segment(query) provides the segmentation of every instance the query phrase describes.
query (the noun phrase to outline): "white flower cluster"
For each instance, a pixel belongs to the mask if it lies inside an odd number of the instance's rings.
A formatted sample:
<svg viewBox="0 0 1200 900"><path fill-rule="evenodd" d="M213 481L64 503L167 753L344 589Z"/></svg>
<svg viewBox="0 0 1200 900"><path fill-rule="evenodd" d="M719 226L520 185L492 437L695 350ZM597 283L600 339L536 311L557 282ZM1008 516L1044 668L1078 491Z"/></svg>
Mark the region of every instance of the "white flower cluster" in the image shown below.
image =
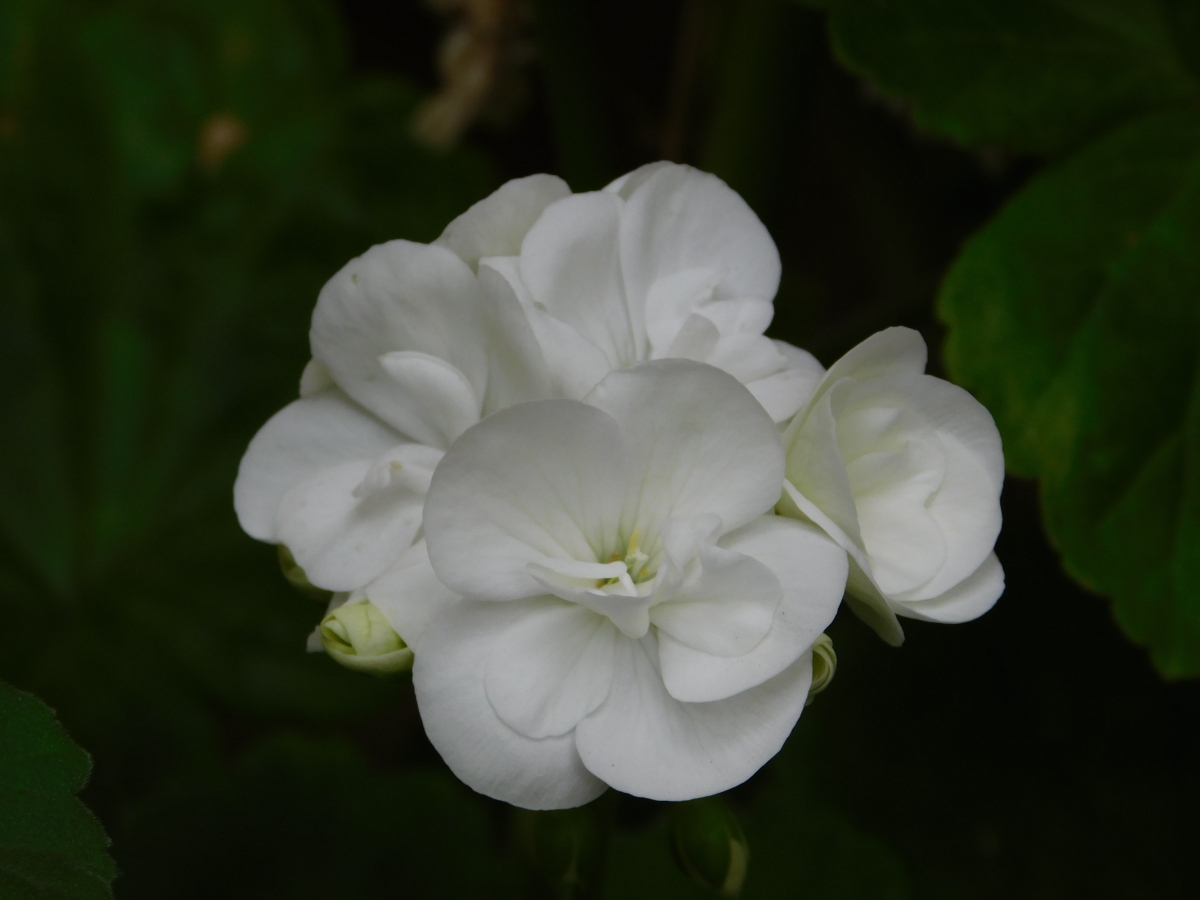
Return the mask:
<svg viewBox="0 0 1200 900"><path fill-rule="evenodd" d="M826 372L810 354L764 336L780 274L778 250L750 208L719 179L684 166L658 163L638 169L601 191L574 195L558 178L541 175L510 182L457 218L431 246L397 240L371 249L332 278L318 298L299 398L262 427L243 459L234 494L239 520L252 537L286 546L313 585L338 593L322 638L336 657L354 666L355 648L409 665L427 735L455 773L477 791L532 809L584 804L608 787L662 801L719 793L745 780L779 750L809 698L816 650L823 683L829 671L826 629L843 598L890 643L904 637L896 616L957 623L985 613L1003 590L1003 572L992 550L999 531L1003 457L991 416L963 390L925 374L925 344L911 329L889 328L858 346Z"/></svg>

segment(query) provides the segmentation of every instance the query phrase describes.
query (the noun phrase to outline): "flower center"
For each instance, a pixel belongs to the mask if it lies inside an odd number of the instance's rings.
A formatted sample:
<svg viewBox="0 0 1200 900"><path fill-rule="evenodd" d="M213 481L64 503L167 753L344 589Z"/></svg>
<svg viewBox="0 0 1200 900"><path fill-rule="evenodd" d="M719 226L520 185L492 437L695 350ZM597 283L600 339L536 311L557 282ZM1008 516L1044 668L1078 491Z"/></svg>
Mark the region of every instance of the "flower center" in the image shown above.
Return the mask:
<svg viewBox="0 0 1200 900"><path fill-rule="evenodd" d="M639 548L641 533L636 531L629 541L624 553L616 552L611 557L608 563L623 562L627 571L622 575L596 581L596 589L621 594L638 595L636 585L652 580L655 574L649 567L650 557Z"/></svg>

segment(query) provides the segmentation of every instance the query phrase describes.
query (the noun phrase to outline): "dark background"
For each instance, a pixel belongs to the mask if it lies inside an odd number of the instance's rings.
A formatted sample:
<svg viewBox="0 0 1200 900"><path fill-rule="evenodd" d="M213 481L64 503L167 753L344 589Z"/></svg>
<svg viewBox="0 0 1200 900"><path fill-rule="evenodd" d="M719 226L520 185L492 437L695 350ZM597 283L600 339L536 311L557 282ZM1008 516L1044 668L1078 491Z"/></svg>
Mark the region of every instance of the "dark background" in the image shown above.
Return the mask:
<svg viewBox="0 0 1200 900"><path fill-rule="evenodd" d="M778 241L785 269L771 334L812 350L825 365L878 328L904 323L925 333L936 375L943 332L932 311L939 282L965 240L1038 170L1039 161L994 150L972 154L918 133L902 109L844 71L832 57L823 15L782 0L538 2L527 32L540 54L519 72L525 99L502 124L475 124L454 150L432 152L411 142L407 122L420 98L438 89L437 49L452 20L414 1L262 4L303 10L296 46L312 48L314 74L251 103L249 138L214 175L187 160L158 181L146 174L196 127L155 118L153 152L105 122L147 107L138 79L171 66L137 68L136 28L113 39L132 67L132 102L101 100L66 80L74 63L49 60L41 124L23 131L40 151L1 157L10 172L0 271L7 265L7 354L27 361L4 370L11 438L0 607L6 611L0 676L47 699L95 762L85 799L112 836L118 898L519 896L525 882L509 808L474 795L451 778L422 734L409 682L379 683L302 652L320 612L279 578L274 550L239 535L228 500L237 458L259 423L294 396L315 291L347 258L388 237L431 240L451 217L510 177L551 170L585 190L664 155L716 172L747 198ZM999 548L1009 586L994 610L977 622L951 627L905 621L906 645L892 650L843 609L830 632L839 656L836 680L805 714L781 756L729 797L752 847L745 897L982 898L1195 897L1200 884L1200 685L1165 682L1113 621L1107 603L1067 579L1042 532L1036 484L1009 479ZM670 858L663 805L611 795L597 805L607 835L606 897L687 897L695 893ZM306 164L268 153L278 99L291 96L323 149ZM68 4L52 35L113 7L153 21L163 3ZM279 146L300 146L307 131L279 124ZM54 514L62 506L64 561L56 570ZM20 399L44 381L47 405ZM229 49L199 40L198 59ZM78 43L94 55L96 29Z"/></svg>

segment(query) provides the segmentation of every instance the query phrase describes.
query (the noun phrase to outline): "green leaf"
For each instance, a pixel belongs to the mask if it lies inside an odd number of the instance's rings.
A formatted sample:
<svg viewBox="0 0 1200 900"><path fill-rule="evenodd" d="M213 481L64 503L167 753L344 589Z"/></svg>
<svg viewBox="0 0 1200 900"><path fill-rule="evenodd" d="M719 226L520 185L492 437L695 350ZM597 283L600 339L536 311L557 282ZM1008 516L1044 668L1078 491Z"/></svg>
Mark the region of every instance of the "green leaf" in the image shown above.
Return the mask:
<svg viewBox="0 0 1200 900"><path fill-rule="evenodd" d="M949 372L992 410L1002 434L1009 471L1042 480L1046 526L1072 576L1091 589L1114 598L1116 616L1134 640L1149 647L1158 670L1169 677L1200 676L1200 497L1197 477L1196 372L1200 294L1197 168L1200 163L1200 12L1188 0L824 0L842 61L890 94L909 101L918 124L967 145L1001 144L1016 150L1059 156L1062 162L1037 176L970 244L944 281L939 310L950 329L945 351Z"/></svg>
<svg viewBox="0 0 1200 900"><path fill-rule="evenodd" d="M1013 472L1042 479L1047 524L1071 574L1093 590L1116 597L1115 614L1136 642L1150 645L1158 669L1170 677L1200 676L1200 399L1197 379L1200 343L1200 115L1188 112L1156 115L1125 126L1068 161L1043 173L969 245L945 282L940 308L951 329L945 356L953 375L993 410L1006 441L1006 456Z"/></svg>
<svg viewBox="0 0 1200 900"><path fill-rule="evenodd" d="M86 785L91 767L87 754L72 742L50 708L36 698L0 682L0 789L0 894L8 900L91 900L112 897L110 885L117 869L106 852L109 842L97 820L75 796Z"/></svg>
<svg viewBox="0 0 1200 900"><path fill-rule="evenodd" d="M1052 155L1070 149L1128 117L1153 108L1193 103L1198 91L1195 48L1184 41L1177 43L1171 27L1184 19L1196 26L1186 0L1173 6L1178 15L1167 16L1158 0L824 0L816 4L829 9L836 51L842 62L889 94L912 102L914 117L923 128L971 146L998 144L1020 151Z"/></svg>

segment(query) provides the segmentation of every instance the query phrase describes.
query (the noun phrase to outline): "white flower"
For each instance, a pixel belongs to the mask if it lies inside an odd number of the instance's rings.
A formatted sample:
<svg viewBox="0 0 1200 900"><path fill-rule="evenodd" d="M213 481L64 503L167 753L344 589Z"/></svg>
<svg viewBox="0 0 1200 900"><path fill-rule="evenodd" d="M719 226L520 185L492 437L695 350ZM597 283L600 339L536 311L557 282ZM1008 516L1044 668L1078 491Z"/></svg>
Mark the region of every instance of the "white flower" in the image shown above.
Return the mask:
<svg viewBox="0 0 1200 900"><path fill-rule="evenodd" d="M584 402L557 399L528 403L497 413L464 434L448 451L433 478L425 508L425 531L432 568L448 589L463 596L406 638L415 651L414 682L426 733L455 773L477 791L532 809L585 804L609 785L631 794L677 801L723 791L743 781L777 752L804 708L812 675L811 647L836 612L848 572L845 552L812 525L768 514L779 498L785 459L775 424L744 387L726 373L693 362L670 359L609 373ZM429 578L415 559L404 590ZM382 610L388 591L367 590Z"/></svg>
<svg viewBox="0 0 1200 900"><path fill-rule="evenodd" d="M744 382L778 423L788 419L807 400L821 374L820 366L810 354L762 335L774 313L772 302L780 277L779 255L769 234L747 204L718 178L683 165L656 163L631 172L602 191L571 195L565 183L545 175L511 182L452 222L439 241L479 270L481 281L497 305L517 299L526 313L539 359L532 360L554 395L580 399L608 372L650 359L685 358L710 363Z"/></svg>
<svg viewBox="0 0 1200 900"><path fill-rule="evenodd" d="M889 328L862 342L829 369L808 406L789 424L783 439L788 448L786 494L779 511L816 522L851 555L848 597L851 607L887 641L898 645L904 638L897 616L947 623L970 621L990 609L1004 589L1003 569L992 551L1002 525L999 498L1005 472L1000 437L990 413L963 389L924 373L927 349L919 333L905 328Z"/></svg>
<svg viewBox="0 0 1200 900"><path fill-rule="evenodd" d="M273 417L254 438L240 466L234 502L243 529L257 539L286 545L311 584L336 592L361 589L402 560L420 533L425 489L441 455L459 434L491 412L526 400L558 396L581 397L611 369L654 356L683 356L710 361L742 379L779 422L796 410L813 390L822 370L811 355L763 337L779 275L778 255L768 234L744 202L718 179L681 166L661 164L637 170L601 193L573 195L560 179L544 174L513 180L457 218L433 246L392 240L349 262L320 292L310 334L313 359L301 378L301 398Z"/></svg>

